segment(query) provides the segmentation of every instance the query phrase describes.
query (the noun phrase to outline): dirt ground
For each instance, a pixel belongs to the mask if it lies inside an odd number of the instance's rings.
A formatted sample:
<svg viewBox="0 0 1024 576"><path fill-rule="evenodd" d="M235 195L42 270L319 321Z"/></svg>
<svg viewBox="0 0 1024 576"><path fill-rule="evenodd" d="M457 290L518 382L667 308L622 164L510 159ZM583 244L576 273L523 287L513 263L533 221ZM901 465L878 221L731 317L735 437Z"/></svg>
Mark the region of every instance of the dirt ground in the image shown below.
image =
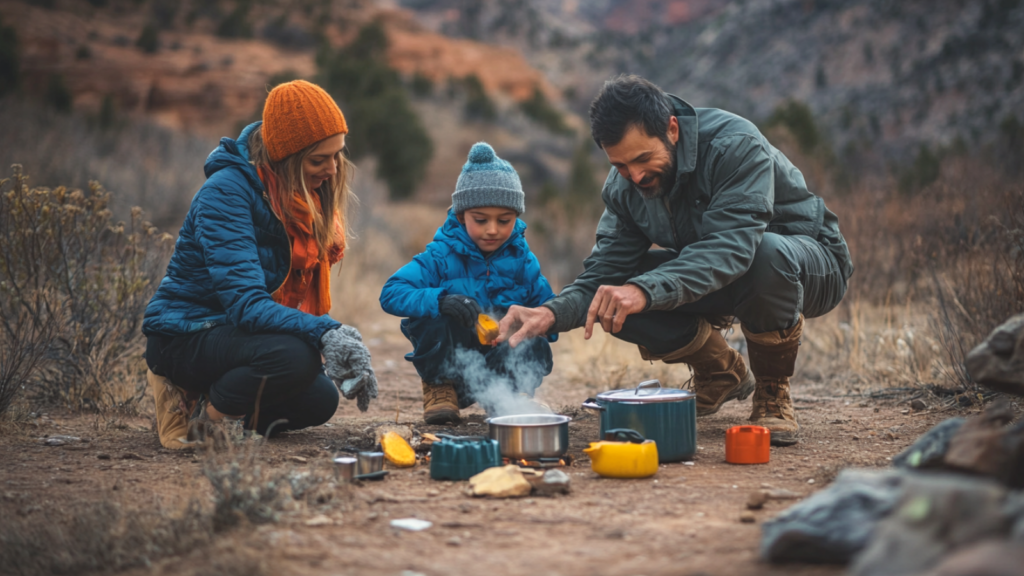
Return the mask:
<svg viewBox="0 0 1024 576"><path fill-rule="evenodd" d="M880 467L935 423L954 414L909 410L904 398L881 401L846 394L838 384L803 384L798 380L794 386L795 403L803 430L799 445L773 449L769 465L740 466L724 463L724 434L727 427L745 422L750 401L728 403L719 414L698 420L698 451L692 465L664 464L653 479L605 480L593 474L582 449L597 436L598 418L582 410L570 424L572 466L563 469L572 477L572 492L566 496L497 500L473 498L465 494L466 482L432 482L427 465L392 471L385 479L338 489L332 504L289 514L277 523L242 527L218 534L211 545L128 572L142 574L214 573L218 554L243 550L274 574L581 575L755 574L822 575L841 573L838 567L764 564L757 559L762 524L794 501L770 501L751 524L739 522L749 493L769 486L808 495L825 486L845 466ZM71 416L49 413L0 438L0 518L44 519L53 511L83 500L106 500L141 509L210 493L201 471L203 455L162 450L147 418L136 418L119 428L111 428L95 415ZM398 335L368 339L380 382L381 396L364 415L346 401L328 426L291 433L270 441L260 450L259 460L276 468L323 469L337 450L362 441L376 424L396 421L426 432L440 429L422 425L420 384L411 365L401 359L407 347ZM576 406L595 390L563 376L557 366L537 396L555 408ZM422 532L404 532L391 528L388 520L409 517L430 520L434 526ZM452 431L463 434L484 433L483 413L470 408L470 419ZM55 447L42 445L41 438L56 435L76 435L86 441ZM305 522L322 512L332 521L326 525L310 526Z"/></svg>

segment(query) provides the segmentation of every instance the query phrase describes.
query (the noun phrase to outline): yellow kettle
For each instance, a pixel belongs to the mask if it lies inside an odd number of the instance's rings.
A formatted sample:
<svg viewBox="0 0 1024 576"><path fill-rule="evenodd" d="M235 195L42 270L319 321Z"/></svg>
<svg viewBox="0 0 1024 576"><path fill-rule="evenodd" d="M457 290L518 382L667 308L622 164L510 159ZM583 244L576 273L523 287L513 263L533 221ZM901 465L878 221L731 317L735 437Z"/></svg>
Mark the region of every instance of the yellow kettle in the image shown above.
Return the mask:
<svg viewBox="0 0 1024 576"><path fill-rule="evenodd" d="M601 476L615 478L642 478L654 475L658 469L658 456L656 444L653 440L645 440L643 436L634 430L621 428L609 430L605 432L605 440L591 443L584 451L590 457L592 470Z"/></svg>

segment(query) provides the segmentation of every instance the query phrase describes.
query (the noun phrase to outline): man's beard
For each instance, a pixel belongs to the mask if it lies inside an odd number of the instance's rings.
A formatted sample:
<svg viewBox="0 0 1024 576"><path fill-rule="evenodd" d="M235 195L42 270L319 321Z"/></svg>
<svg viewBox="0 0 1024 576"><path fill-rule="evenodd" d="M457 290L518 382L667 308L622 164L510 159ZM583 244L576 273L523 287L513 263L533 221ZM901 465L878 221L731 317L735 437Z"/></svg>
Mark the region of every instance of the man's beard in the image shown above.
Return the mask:
<svg viewBox="0 0 1024 576"><path fill-rule="evenodd" d="M667 170L659 172L656 177L657 182L657 186L645 188L641 187L631 180L630 183L633 189L645 199L654 199L667 196L675 185L678 163L674 148L666 138L662 138L662 142L670 159L670 164Z"/></svg>

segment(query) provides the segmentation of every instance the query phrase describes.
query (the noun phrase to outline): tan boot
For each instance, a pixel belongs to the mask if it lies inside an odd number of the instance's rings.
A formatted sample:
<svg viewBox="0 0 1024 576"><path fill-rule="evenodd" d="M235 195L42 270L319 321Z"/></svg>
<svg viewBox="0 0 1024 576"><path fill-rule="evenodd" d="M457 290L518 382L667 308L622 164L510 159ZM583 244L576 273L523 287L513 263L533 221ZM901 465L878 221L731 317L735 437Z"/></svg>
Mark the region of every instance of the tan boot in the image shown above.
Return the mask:
<svg viewBox="0 0 1024 576"><path fill-rule="evenodd" d="M185 440L188 434L188 426L189 414L195 403L187 400L184 391L174 386L167 378L156 375L151 371L147 371L147 379L150 390L154 397L156 425L159 439L162 446L169 449L182 449L187 447Z"/></svg>
<svg viewBox="0 0 1024 576"><path fill-rule="evenodd" d="M756 379L756 388L750 420L752 424L768 428L771 432L771 444L777 446L788 446L798 443L799 427L791 399L789 378L793 375L803 326L803 318L801 314L796 325L788 329L757 334L751 333L744 325L743 330L747 340L751 366Z"/></svg>
<svg viewBox="0 0 1024 576"><path fill-rule="evenodd" d="M754 389L755 382L744 362L741 354L730 347L719 331L713 329L705 320L701 319L697 335L692 342L683 348L664 355L653 355L641 346L641 356L648 360L661 360L666 363L687 363L693 371L694 391L696 395L696 416L704 416L716 413L725 402L735 399L746 399Z"/></svg>
<svg viewBox="0 0 1024 576"><path fill-rule="evenodd" d="M459 423L460 419L457 395L453 384L446 382L439 384L431 384L423 381L424 409L424 419L427 424L442 424L450 422L455 424Z"/></svg>

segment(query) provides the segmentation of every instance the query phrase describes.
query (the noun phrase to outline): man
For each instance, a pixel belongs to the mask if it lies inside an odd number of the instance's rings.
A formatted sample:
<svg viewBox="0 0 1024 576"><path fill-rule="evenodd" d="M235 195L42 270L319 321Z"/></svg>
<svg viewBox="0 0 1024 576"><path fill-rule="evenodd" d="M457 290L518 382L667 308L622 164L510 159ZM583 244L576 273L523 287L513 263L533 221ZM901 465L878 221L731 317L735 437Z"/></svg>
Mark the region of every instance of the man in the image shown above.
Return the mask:
<svg viewBox="0 0 1024 576"><path fill-rule="evenodd" d="M613 165L601 194L606 208L597 226L596 243L581 275L555 298L537 308L512 307L501 323L499 341L515 346L526 338L583 327L588 340L596 323L616 337L638 345L643 359L689 364L693 372L698 416L714 414L724 402L754 395L751 423L769 428L773 445L782 446L798 443L798 426L789 391L805 317L819 317L839 305L854 267L836 216L807 187L802 174L748 120L718 109L697 109L638 76L622 76L607 82L590 106L591 134ZM750 371L720 333L733 317L739 320L748 343Z"/></svg>

